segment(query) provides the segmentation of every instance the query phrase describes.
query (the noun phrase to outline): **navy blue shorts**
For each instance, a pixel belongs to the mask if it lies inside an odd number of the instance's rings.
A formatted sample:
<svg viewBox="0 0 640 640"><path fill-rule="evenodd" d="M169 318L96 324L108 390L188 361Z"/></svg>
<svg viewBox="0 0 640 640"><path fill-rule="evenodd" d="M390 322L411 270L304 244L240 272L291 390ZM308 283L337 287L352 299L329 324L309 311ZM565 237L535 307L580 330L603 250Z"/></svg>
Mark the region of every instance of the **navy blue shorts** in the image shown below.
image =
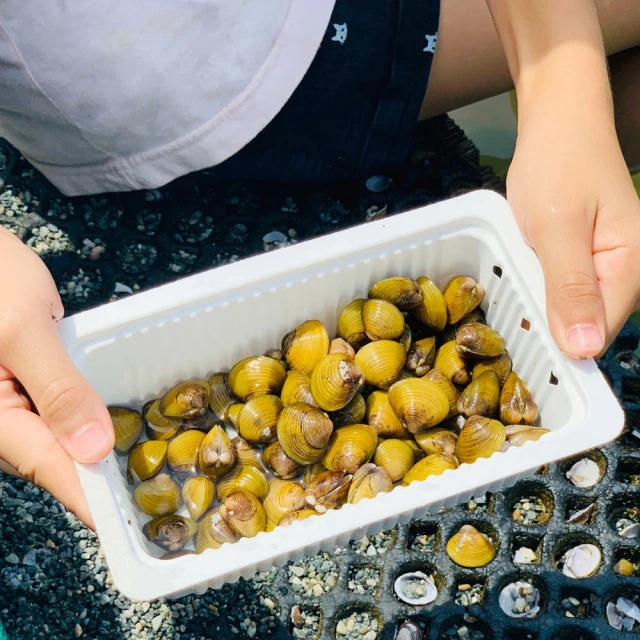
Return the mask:
<svg viewBox="0 0 640 640"><path fill-rule="evenodd" d="M292 96L272 122L252 141L229 160L203 172L215 179L255 179L260 180L326 182L352 179L401 168L406 160L426 90L437 39L441 0L336 0L335 9L318 52L306 75Z"/></svg>

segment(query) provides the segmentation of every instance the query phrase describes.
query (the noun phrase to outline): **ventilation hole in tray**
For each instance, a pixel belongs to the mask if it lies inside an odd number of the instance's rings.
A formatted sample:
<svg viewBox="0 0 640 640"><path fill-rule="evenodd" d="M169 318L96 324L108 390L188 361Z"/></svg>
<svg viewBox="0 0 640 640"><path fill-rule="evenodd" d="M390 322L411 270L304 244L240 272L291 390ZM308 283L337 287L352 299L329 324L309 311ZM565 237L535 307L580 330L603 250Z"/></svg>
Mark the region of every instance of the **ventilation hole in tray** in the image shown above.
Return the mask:
<svg viewBox="0 0 640 640"><path fill-rule="evenodd" d="M576 618L581 619L593 617L597 600L597 596L589 590L578 588L572 586L561 589L560 594L560 611L562 615L568 618Z"/></svg>
<svg viewBox="0 0 640 640"><path fill-rule="evenodd" d="M550 385L557 386L559 382L559 381L556 375L551 371L549 379L549 383Z"/></svg>
<svg viewBox="0 0 640 640"><path fill-rule="evenodd" d="M365 625L369 628L369 632L375 632L375 640L379 640L382 636L383 624L383 617L378 609L370 605L352 602L342 607L335 616L332 637L337 638L343 638L348 635L350 628L354 629L356 624ZM374 636L371 636L373 640Z"/></svg>
<svg viewBox="0 0 640 640"><path fill-rule="evenodd" d="M523 317L520 325L523 330L528 331L530 330L531 325L530 321Z"/></svg>
<svg viewBox="0 0 640 640"><path fill-rule="evenodd" d="M572 626L563 628L559 631L557 636L555 636L556 640L596 640L596 636L595 636L590 632L581 627Z"/></svg>
<svg viewBox="0 0 640 640"><path fill-rule="evenodd" d="M445 621L442 625L438 637L439 640L458 640L461 638L467 638L475 640L494 640L494 635L488 625L474 617L474 621L466 622L462 615Z"/></svg>
<svg viewBox="0 0 640 640"><path fill-rule="evenodd" d="M601 482L607 471L608 462L603 453L597 450L592 450L580 455L564 460L557 466L561 477L565 479L567 483L580 489L591 491ZM596 481L596 474L591 472L596 468L590 463L596 463L598 470L598 476Z"/></svg>
<svg viewBox="0 0 640 640"><path fill-rule="evenodd" d="M391 588L394 596L398 602L404 602L399 598L395 588L395 584L397 579L405 575L419 572L431 578L437 589L438 595L442 594L445 589L445 583L443 577L438 572L433 564L426 562L414 562L403 563L398 569L393 576ZM410 591L411 587L416 584L414 579L409 576L404 584L404 592ZM429 606L430 603L426 605L413 605L419 607Z"/></svg>
<svg viewBox="0 0 640 640"><path fill-rule="evenodd" d="M622 539L634 539L640 537L640 497L635 493L627 493L614 496L610 501L607 508L607 521L614 532L618 533Z"/></svg>
<svg viewBox="0 0 640 640"><path fill-rule="evenodd" d="M495 275L499 278L501 278L503 273L503 271L501 267L497 265L494 265L493 270L494 275Z"/></svg>
<svg viewBox="0 0 640 640"><path fill-rule="evenodd" d="M373 565L358 565L350 568L347 577L346 585L348 590L358 595L366 595L376 597L379 591L381 580L381 570Z"/></svg>
<svg viewBox="0 0 640 640"><path fill-rule="evenodd" d="M319 640L322 632L323 616L323 610L318 604L300 604L292 606L289 617L289 634L295 638L304 638L307 640Z"/></svg>
<svg viewBox="0 0 640 640"><path fill-rule="evenodd" d="M572 549L580 545L588 544L597 547L600 551L602 556L602 550L598 540L581 532L567 535L560 537L555 543L551 552L551 564L560 571L563 571L565 554ZM599 570L602 559L601 560L594 574Z"/></svg>
<svg viewBox="0 0 640 640"><path fill-rule="evenodd" d="M529 481L517 483L505 497L505 508L514 522L527 526L536 526L544 524L549 521L553 513L554 505L554 498L552 492L541 483Z"/></svg>
<svg viewBox="0 0 640 640"><path fill-rule="evenodd" d="M518 566L522 566L528 564L540 564L542 555L543 537L529 534L514 534L511 544L510 553L511 561Z"/></svg>
<svg viewBox="0 0 640 640"><path fill-rule="evenodd" d="M423 521L414 521L410 524L407 539L407 545L409 550L420 555L425 555L433 553L437 551L440 543L440 530L437 524Z"/></svg>
<svg viewBox="0 0 640 640"><path fill-rule="evenodd" d="M595 521L597 508L597 500L590 498L575 496L569 498L566 504L564 516L567 523L572 524L594 525Z"/></svg>
<svg viewBox="0 0 640 640"><path fill-rule="evenodd" d="M520 614L528 611L525 607L523 611L522 605L532 607L535 599L535 594L532 589L525 587L528 585L538 590L538 611L524 619L538 619L545 615L548 607L548 594L546 584L538 575L528 574L519 571L503 577L497 586L494 597L498 603L503 614L506 619L518 617L515 615L508 615L502 608L500 601L500 595L505 588L516 583L526 583L526 585L518 584L515 599L512 599L512 606L511 613L516 614ZM519 602L523 596L525 599L525 603ZM507 593L513 593L512 587ZM509 601L505 599L505 603Z"/></svg>
<svg viewBox="0 0 640 640"><path fill-rule="evenodd" d="M454 603L465 607L483 603L486 595L486 578L478 575L457 575L455 584L454 599Z"/></svg>
<svg viewBox="0 0 640 640"><path fill-rule="evenodd" d="M615 480L619 482L636 486L640 486L640 458L628 456L622 456L618 463L615 475Z"/></svg>
<svg viewBox="0 0 640 640"><path fill-rule="evenodd" d="M520 628L510 628L505 631L504 640L539 640L539 635L535 632Z"/></svg>
<svg viewBox="0 0 640 640"><path fill-rule="evenodd" d="M620 576L629 577L640 577L640 549L631 547L622 546L614 550L612 569L614 573Z"/></svg>

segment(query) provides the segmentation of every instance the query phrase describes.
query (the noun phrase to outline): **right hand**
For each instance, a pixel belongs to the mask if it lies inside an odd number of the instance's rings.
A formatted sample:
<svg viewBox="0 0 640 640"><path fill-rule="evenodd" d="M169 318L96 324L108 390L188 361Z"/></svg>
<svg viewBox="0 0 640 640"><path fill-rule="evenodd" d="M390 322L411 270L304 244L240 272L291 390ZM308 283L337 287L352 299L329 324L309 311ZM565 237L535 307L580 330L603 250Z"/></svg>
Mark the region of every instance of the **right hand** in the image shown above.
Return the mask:
<svg viewBox="0 0 640 640"><path fill-rule="evenodd" d="M71 362L57 334L56 324L63 316L64 310L53 279L42 261L16 237L0 226L0 470L23 477L46 489L90 527L95 528L73 461L84 463L97 462L109 453L115 442L110 416L100 397ZM17 380L23 386L33 403L23 394Z"/></svg>

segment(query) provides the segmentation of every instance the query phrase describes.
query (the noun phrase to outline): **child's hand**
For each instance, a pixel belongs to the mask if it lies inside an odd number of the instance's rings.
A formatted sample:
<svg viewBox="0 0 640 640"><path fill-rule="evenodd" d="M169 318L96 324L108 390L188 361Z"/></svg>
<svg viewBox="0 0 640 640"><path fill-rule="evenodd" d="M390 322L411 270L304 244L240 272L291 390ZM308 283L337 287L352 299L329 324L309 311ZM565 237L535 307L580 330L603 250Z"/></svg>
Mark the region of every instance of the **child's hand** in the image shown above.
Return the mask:
<svg viewBox="0 0 640 640"><path fill-rule="evenodd" d="M529 120L519 133L516 152L507 180L508 198L525 237L535 250L541 262L545 274L548 319L550 328L561 349L572 357L598 355L609 345L640 301L640 204L622 155L610 116L595 112L582 113L577 109L563 117L551 111Z"/></svg>
<svg viewBox="0 0 640 640"><path fill-rule="evenodd" d="M64 312L54 281L40 259L11 234L0 227L0 469L21 475L49 491L91 527L93 523L72 459L86 463L98 461L110 451L115 441L109 413L100 398L70 361L57 335L56 324ZM39 415L31 411L31 404L14 380L19 380L35 405Z"/></svg>

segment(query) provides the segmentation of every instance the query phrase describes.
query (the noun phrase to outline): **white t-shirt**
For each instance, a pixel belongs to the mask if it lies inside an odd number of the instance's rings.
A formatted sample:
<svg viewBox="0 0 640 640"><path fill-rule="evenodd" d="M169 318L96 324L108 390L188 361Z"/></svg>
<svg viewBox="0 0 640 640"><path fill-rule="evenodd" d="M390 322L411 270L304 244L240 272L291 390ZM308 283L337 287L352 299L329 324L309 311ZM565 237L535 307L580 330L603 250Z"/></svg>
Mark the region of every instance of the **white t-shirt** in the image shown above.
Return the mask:
<svg viewBox="0 0 640 640"><path fill-rule="evenodd" d="M64 193L70 195L155 188L189 172L217 165L240 150L272 120L294 91L311 64L329 21L335 0L0 0L0 133Z"/></svg>

